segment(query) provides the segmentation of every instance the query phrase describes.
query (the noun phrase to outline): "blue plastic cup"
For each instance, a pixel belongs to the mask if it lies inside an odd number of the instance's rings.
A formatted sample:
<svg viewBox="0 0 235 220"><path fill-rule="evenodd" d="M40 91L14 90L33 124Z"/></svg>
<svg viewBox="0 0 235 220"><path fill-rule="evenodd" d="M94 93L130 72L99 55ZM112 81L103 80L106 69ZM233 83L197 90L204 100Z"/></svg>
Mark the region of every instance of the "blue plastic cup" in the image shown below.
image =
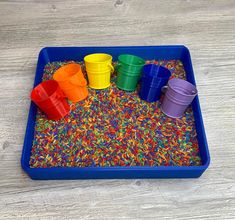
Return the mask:
<svg viewBox="0 0 235 220"><path fill-rule="evenodd" d="M141 85L139 95L140 98L148 102L155 102L160 99L162 87L166 86L167 83L171 75L171 71L166 68L162 66L153 64L148 64L143 67L142 74L142 76L140 84Z"/></svg>

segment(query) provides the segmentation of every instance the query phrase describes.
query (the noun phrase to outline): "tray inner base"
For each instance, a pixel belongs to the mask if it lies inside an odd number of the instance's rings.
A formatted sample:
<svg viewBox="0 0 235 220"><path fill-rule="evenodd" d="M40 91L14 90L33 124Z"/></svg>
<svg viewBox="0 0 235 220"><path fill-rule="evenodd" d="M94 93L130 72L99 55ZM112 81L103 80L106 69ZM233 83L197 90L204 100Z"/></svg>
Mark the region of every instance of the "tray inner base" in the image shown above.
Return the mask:
<svg viewBox="0 0 235 220"><path fill-rule="evenodd" d="M34 137L30 160L30 168L49 167L96 167L119 166L197 166L201 165L201 159L199 155L199 150L192 108L189 107L182 118L178 119L173 119L165 116L160 109L160 101L155 103L148 103L139 99L138 92L126 92L118 89L115 84L116 72L111 77L111 84L110 88L103 90L99 90L89 89L89 97L85 100L75 104L70 103L71 109L70 114L58 121L47 120L44 114L39 109L37 113ZM186 77L183 65L180 60L161 60L159 61L147 61L162 65L170 69L173 77L185 79ZM61 66L66 63L75 61L70 61L66 62L56 62L48 63L44 69L43 81L52 78L52 74ZM79 62L84 68L83 63Z"/></svg>

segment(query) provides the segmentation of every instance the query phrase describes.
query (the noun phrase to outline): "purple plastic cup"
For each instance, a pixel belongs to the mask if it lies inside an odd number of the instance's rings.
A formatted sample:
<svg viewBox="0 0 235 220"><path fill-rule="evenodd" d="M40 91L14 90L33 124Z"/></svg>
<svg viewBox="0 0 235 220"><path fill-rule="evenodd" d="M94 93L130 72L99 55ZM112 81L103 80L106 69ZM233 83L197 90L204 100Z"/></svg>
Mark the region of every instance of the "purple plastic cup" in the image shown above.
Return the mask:
<svg viewBox="0 0 235 220"><path fill-rule="evenodd" d="M163 88L163 92L165 92L165 96L162 103L161 108L162 112L166 115L172 118L179 118L183 116L184 112L186 109L191 103L197 94L198 93L196 88L197 87L187 81L181 79L175 78L172 79L168 81L168 85Z"/></svg>

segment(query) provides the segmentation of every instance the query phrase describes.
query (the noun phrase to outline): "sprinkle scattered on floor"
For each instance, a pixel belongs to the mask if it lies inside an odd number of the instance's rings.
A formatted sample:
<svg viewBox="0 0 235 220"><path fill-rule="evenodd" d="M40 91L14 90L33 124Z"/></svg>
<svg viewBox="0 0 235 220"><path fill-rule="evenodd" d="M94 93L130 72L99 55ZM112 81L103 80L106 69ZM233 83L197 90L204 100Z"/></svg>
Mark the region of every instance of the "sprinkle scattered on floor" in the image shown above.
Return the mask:
<svg viewBox="0 0 235 220"><path fill-rule="evenodd" d="M114 82L116 77L115 72L112 77L111 87L104 90L94 90L89 88L89 95L87 99L75 104L70 103L71 109L70 114L58 121L47 120L43 113L39 109L36 117L35 132L30 161L30 167L83 167L118 166L197 166L201 164L192 108L188 108L182 119L173 119L165 116L160 109L160 102L150 103L140 100L137 92L125 92L117 88ZM172 60L168 61L147 61L162 65L168 68L172 73L172 77L177 77L185 79L185 73L184 68L181 62L177 60ZM53 62L46 65L44 71L43 80L51 79L53 74L59 67L68 62Z"/></svg>

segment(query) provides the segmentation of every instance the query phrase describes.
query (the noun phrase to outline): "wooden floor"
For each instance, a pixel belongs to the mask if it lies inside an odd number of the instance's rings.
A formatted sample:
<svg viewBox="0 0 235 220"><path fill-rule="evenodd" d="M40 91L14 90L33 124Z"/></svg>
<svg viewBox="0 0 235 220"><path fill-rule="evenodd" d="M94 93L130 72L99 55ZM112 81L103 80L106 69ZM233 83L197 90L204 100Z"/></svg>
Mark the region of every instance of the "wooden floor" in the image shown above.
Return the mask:
<svg viewBox="0 0 235 220"><path fill-rule="evenodd" d="M67 1L61 0L34 1L0 0L0 158L0 219L149 219L235 219L235 0L213 0L201 1L185 0L163 0L159 1L129 0L89 0L79 1L71 0ZM211 157L211 165L201 178L197 179L151 180L111 180L67 181L32 181L21 169L20 160L28 111L30 102L29 96L33 83L37 58L40 48L47 46L54 46L113 45L167 45L169 44L184 44L189 47L192 57Z"/></svg>

